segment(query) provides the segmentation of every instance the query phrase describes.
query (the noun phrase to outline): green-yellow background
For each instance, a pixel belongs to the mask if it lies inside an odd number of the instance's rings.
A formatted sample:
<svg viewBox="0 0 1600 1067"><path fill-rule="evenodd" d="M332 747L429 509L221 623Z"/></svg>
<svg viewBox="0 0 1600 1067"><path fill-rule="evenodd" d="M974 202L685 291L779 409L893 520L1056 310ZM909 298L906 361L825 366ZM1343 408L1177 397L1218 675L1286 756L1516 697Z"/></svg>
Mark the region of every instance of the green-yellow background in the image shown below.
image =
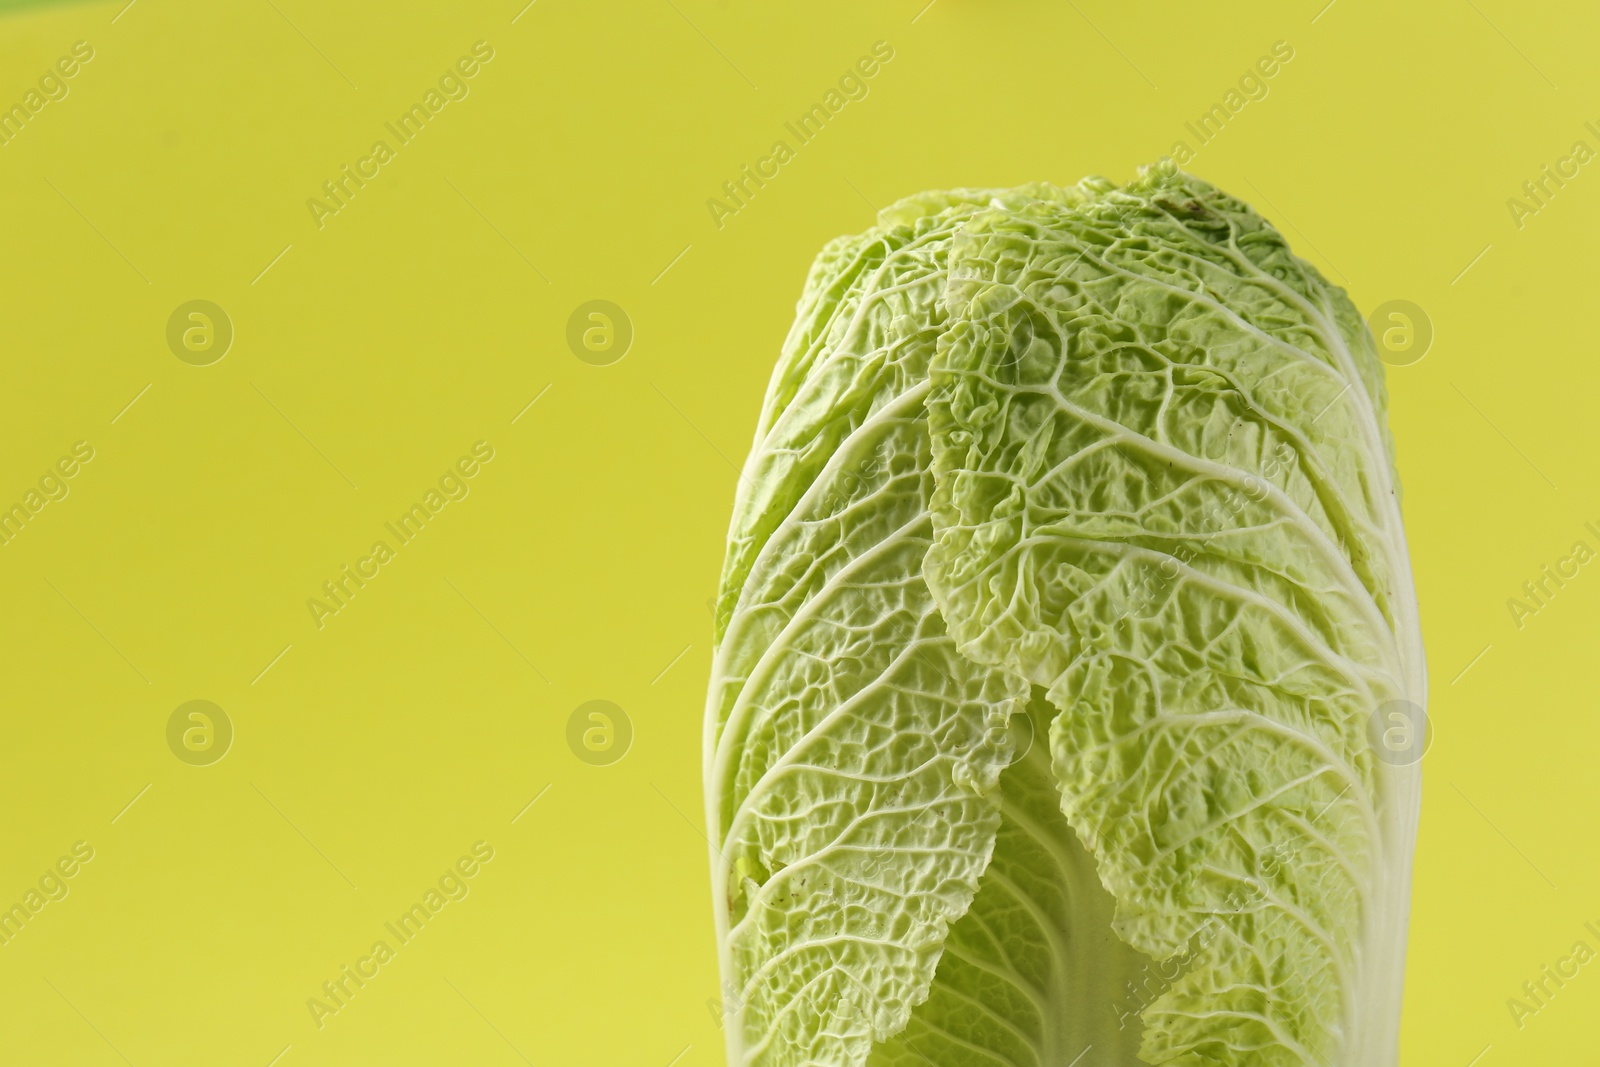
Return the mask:
<svg viewBox="0 0 1600 1067"><path fill-rule="evenodd" d="M0 18L0 104L19 99L78 40L96 55L1 153L0 505L17 501L78 440L95 459L0 554L0 906L16 901L78 839L96 855L0 954L0 1064L576 1064L701 1067L722 1062L700 802L700 711L709 658L709 611L736 473L809 260L827 238L868 225L874 206L925 188L1127 176L1163 153L1279 39L1295 56L1188 167L1254 203L1364 308L1403 298L1424 307L1438 334L1426 359L1390 371L1391 409L1434 686L1407 976L1402 1062L1453 1067L1595 1062L1600 964L1585 969L1519 1029L1505 1003L1600 921L1595 712L1600 566L1588 565L1519 630L1505 602L1600 520L1593 315L1600 166L1589 164L1519 229L1506 202L1600 120L1593 5L1472 0L1203 5L908 2L774 6L695 0L326 6L299 0L122 1L16 10ZM305 604L478 439L496 449L470 489L319 631ZM469 88L320 231L305 203L479 39L495 50ZM496 849L471 886L319 1030L306 1004L479 839ZM881 39L895 56L821 134L719 230L704 204ZM207 368L180 363L164 342L168 314L194 297L221 304L237 329L231 352ZM591 367L566 347L568 314L596 297L622 305L637 333L624 360ZM166 747L168 715L197 697L224 707L237 734L223 761L193 768ZM566 745L567 716L591 698L625 708L636 737L620 763L586 766Z"/></svg>

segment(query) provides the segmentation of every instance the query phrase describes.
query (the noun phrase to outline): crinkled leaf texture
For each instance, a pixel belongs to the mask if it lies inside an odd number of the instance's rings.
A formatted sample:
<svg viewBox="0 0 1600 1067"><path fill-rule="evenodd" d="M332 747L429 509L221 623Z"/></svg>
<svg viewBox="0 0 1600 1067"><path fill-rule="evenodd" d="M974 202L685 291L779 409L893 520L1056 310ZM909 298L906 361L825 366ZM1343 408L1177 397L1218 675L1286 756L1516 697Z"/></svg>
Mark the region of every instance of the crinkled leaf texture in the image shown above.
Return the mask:
<svg viewBox="0 0 1600 1067"><path fill-rule="evenodd" d="M741 478L716 614L717 645L706 718L706 795L729 1064L771 1067L890 1065L1384 1067L1395 1062L1412 847L1421 785L1415 761L1381 751L1381 708L1425 703L1424 661L1385 416L1382 369L1356 310L1248 206L1164 163L1128 183L923 194L890 207L868 233L830 243L811 271Z"/></svg>

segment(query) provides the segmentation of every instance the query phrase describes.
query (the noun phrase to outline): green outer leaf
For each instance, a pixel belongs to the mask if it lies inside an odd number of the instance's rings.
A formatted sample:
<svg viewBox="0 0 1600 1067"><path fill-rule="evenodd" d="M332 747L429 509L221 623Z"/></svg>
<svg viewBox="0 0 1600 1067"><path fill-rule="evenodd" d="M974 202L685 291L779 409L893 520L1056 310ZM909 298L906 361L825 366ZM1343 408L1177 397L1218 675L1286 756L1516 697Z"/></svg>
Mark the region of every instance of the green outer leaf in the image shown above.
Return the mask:
<svg viewBox="0 0 1600 1067"><path fill-rule="evenodd" d="M1218 924L1182 980L1148 1010L1142 1055L1153 1064L1392 1063L1398 1003L1396 936L1403 928L1417 773L1376 764L1366 735L1368 717L1389 698L1423 699L1420 648L1370 346L1353 349L1328 308L1342 299L1246 208L1167 166L1078 208L1046 204L971 219L951 251L950 320L932 370L936 542L925 564L929 582L963 654L1042 684L1060 710L1050 738L1068 821L1096 850L1101 878L1117 898L1117 931L1140 950L1169 959Z"/></svg>
<svg viewBox="0 0 1600 1067"><path fill-rule="evenodd" d="M995 781L1011 755L1004 724L1026 697L1025 682L957 655L920 572L931 539L929 442L922 402L942 309L944 258L958 205L824 254L829 267L812 273L814 291L833 295L801 302L809 326L792 333L735 512L723 602L733 604L718 650L707 717L707 810L724 978L730 1062L775 1065L863 1062L871 1044L901 1029L931 981L949 924L966 911L991 851L999 818Z"/></svg>

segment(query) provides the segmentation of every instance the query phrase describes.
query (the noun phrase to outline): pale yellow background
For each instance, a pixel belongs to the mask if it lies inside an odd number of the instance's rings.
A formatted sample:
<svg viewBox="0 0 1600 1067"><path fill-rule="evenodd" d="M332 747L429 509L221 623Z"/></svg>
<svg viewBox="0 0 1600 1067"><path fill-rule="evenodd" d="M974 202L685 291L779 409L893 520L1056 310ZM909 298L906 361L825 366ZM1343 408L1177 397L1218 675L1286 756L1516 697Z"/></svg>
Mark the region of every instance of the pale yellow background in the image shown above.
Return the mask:
<svg viewBox="0 0 1600 1067"><path fill-rule="evenodd" d="M1505 202L1600 120L1593 5L1472 0L1200 5L925 2L767 6L696 0L600 4L526 0L358 7L292 0L118 1L12 12L0 19L0 103L14 100L80 38L97 56L1 155L0 504L15 501L78 439L97 456L0 556L0 905L15 901L77 839L97 855L0 955L0 1063L77 1065L606 1064L699 1067L722 1063L700 805L700 711L709 658L709 611L739 462L809 260L827 238L868 225L873 207L925 188L1127 176L1161 154L1278 39L1296 56L1188 168L1254 203L1365 309L1402 297L1427 309L1438 337L1423 362L1391 371L1392 412L1430 660L1436 740L1427 758L1403 1031L1404 1064L1499 1067L1597 1061L1600 964L1591 964L1519 1032L1505 1002L1600 920L1596 837L1600 564L1591 564L1519 631L1505 602L1600 520L1594 315L1600 163L1591 163L1519 231ZM319 632L305 603L480 438L497 450L470 489ZM497 852L455 902L320 1031L305 1003L478 839ZM896 50L871 87L719 231L704 203L880 39ZM320 232L305 203L479 39L496 58ZM624 306L637 333L626 359L605 368L579 362L563 339L569 313L595 297ZM194 297L224 306L238 335L221 363L192 368L166 349L167 315ZM568 714L589 699L614 700L633 720L634 748L612 767L585 766L564 740ZM238 733L221 763L191 768L166 748L167 716L196 697L222 705Z"/></svg>

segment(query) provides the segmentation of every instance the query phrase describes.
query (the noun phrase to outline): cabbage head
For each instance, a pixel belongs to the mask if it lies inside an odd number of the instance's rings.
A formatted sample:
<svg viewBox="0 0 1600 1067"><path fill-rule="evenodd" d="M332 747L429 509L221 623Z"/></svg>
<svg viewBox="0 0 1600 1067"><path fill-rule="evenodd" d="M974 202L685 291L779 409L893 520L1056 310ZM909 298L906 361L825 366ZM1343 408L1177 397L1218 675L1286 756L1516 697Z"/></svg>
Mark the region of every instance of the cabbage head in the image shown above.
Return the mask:
<svg viewBox="0 0 1600 1067"><path fill-rule="evenodd" d="M1246 204L1162 162L1130 182L923 193L890 206L867 232L828 243L813 265L768 389L737 495L715 615L716 648L705 722L705 793L728 1058L732 1067L1121 1067L1138 1064L1273 1067L1391 1067L1395 1062L1426 694L1423 652L1388 430L1384 379L1369 331L1350 302Z"/></svg>

